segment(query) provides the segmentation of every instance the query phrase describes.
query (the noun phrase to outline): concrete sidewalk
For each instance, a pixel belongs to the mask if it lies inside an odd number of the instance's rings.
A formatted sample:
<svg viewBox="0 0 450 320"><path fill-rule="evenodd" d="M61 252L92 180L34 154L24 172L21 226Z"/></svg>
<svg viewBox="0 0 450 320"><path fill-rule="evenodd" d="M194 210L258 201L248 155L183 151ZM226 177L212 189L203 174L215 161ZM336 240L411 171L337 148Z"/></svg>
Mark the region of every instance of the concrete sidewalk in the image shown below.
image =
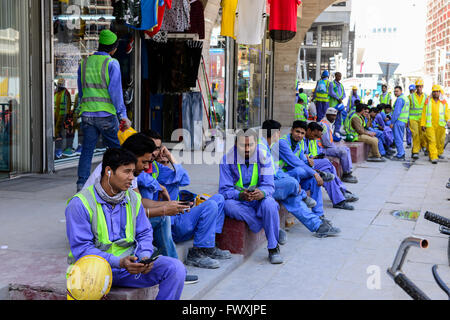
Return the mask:
<svg viewBox="0 0 450 320"><path fill-rule="evenodd" d="M449 207L450 190L444 187L450 175L450 164L446 161L434 166L422 157L409 170L399 162L373 163L363 163L354 170L360 182L355 185L348 184L349 189L360 196L360 201L355 203L356 211L334 210L328 197L324 192L326 214L342 231L341 237L318 239L311 236L304 226L298 223L288 231L289 242L280 249L285 260L282 265L272 265L268 263L265 244L246 260L237 255L231 262L216 270L205 270L188 267L189 273L200 275L199 283L185 286L182 298L211 299L409 299L386 274L386 269L392 262L397 248L403 238L412 235L427 238L431 244L427 250L411 249L404 270L432 298L447 298L433 281L430 267L437 262L442 279L450 283L450 274L446 254L447 238L438 233L438 226L423 219L423 214L427 210L449 217ZM58 290L63 290L68 245L66 237L64 209L67 199L75 193L76 168L63 170L52 175L32 175L0 183L0 299L15 298L24 298L14 290L9 292L9 284L37 286L44 291L58 283ZM189 191L215 193L218 187L218 165L185 165L191 176ZM390 215L390 211L396 209L422 210L418 222L399 220ZM379 269L380 289L369 290L367 286L369 265Z"/></svg>

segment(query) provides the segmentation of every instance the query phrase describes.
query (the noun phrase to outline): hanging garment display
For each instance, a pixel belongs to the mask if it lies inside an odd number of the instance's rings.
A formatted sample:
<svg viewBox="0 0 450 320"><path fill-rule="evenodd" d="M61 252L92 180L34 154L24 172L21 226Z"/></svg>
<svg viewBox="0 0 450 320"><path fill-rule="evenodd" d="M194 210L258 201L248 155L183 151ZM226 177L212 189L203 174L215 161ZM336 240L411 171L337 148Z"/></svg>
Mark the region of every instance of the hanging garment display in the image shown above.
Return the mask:
<svg viewBox="0 0 450 320"><path fill-rule="evenodd" d="M172 8L169 10L165 10L164 17L162 23L161 30L171 32L183 32L189 29L190 25L190 5L189 0L172 0Z"/></svg>
<svg viewBox="0 0 450 320"><path fill-rule="evenodd" d="M238 1L239 0L222 0L221 3L222 11L221 32L221 36L226 36L231 37L236 40L235 33L235 20Z"/></svg>
<svg viewBox="0 0 450 320"><path fill-rule="evenodd" d="M182 94L182 109L183 129L187 129L183 134L183 140L185 149L190 150L201 150L202 148L203 125L202 100L202 96L200 92L188 92Z"/></svg>
<svg viewBox="0 0 450 320"><path fill-rule="evenodd" d="M150 92L155 93L179 93L189 91L191 87L195 87L198 73L203 45L203 41L185 40L180 40L170 39L167 43L163 43L152 40L145 40L147 52L143 53L143 57L146 53L146 60L142 64L144 70L148 64L145 74L148 74Z"/></svg>
<svg viewBox="0 0 450 320"><path fill-rule="evenodd" d="M237 43L247 45L260 45L264 36L266 22L266 16L265 14L266 2L259 0L246 0L244 1L238 1L236 21L236 27L235 31Z"/></svg>
<svg viewBox="0 0 450 320"><path fill-rule="evenodd" d="M204 39L205 37L205 31L204 12L204 8L202 2L198 0L191 0L190 3L190 27L187 32L190 33L196 33L199 35L199 39Z"/></svg>
<svg viewBox="0 0 450 320"><path fill-rule="evenodd" d="M269 0L270 6L270 11L269 28L270 36L274 41L279 42L286 42L290 40L295 37L297 30L297 11L298 7L302 2L299 0Z"/></svg>
<svg viewBox="0 0 450 320"><path fill-rule="evenodd" d="M145 35L149 37L153 37L160 31L164 17L164 14L167 7L168 10L172 8L172 0L164 0L163 5L158 6L158 25L155 27L153 29L144 31Z"/></svg>

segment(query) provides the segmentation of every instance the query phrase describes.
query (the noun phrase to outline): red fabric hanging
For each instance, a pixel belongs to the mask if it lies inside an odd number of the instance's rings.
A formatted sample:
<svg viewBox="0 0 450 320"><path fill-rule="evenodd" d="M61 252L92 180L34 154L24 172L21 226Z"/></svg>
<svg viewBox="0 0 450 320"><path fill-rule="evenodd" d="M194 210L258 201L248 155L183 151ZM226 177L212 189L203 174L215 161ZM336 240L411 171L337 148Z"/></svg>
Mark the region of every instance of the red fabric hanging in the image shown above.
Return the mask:
<svg viewBox="0 0 450 320"><path fill-rule="evenodd" d="M268 0L270 7L270 15L269 30L270 36L274 41L279 42L286 42L290 40L295 36L297 29L297 11L298 7L302 2L299 0Z"/></svg>
<svg viewBox="0 0 450 320"><path fill-rule="evenodd" d="M172 5L172 0L164 0L164 5L162 6L158 6L158 25L151 30L153 31L144 31L144 33L151 37L153 37L155 34L159 32L161 27L166 7L166 5L168 9L171 9Z"/></svg>

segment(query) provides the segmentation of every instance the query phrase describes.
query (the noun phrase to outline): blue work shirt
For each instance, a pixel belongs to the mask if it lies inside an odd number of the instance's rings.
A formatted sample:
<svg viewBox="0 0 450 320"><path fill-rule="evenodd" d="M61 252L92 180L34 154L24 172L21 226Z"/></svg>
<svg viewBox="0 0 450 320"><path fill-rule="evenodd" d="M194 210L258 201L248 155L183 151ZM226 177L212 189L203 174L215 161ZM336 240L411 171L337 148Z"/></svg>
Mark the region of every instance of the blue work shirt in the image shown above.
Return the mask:
<svg viewBox="0 0 450 320"><path fill-rule="evenodd" d="M398 97L397 98L393 107L394 110L392 115L391 118L391 123L394 124L397 120L399 116L402 111L404 104L405 106L405 101L401 98L403 95L403 94Z"/></svg>
<svg viewBox="0 0 450 320"><path fill-rule="evenodd" d="M316 173L309 165L305 153L301 152L299 158L295 154L304 143L303 141L298 142L293 151L292 149L291 134L287 134L287 142L285 139L281 139L277 142L278 144L278 148L275 143L272 148L273 152L273 155L276 159L277 155L281 161L282 159L286 164L286 169L289 170L296 167L300 167L304 169L311 177ZM278 149L279 155L276 154Z"/></svg>
<svg viewBox="0 0 450 320"><path fill-rule="evenodd" d="M136 178L139 191L142 197L147 199L154 200L155 200L155 194L156 196L156 200L158 200L158 192L162 190L159 183L156 179L154 179L151 173L148 173L144 171Z"/></svg>
<svg viewBox="0 0 450 320"><path fill-rule="evenodd" d="M239 179L239 174L237 165L239 162L241 168L243 187L247 189L250 184L253 171L253 165L257 163L259 176L258 183L258 189L264 192L265 196L268 197L272 196L275 188L273 170L271 160L268 155L264 156L263 146L257 145L256 150L249 159L249 166L245 166L245 160L238 152L235 145L227 154L223 156L221 164L219 166L219 192L224 196L225 200L231 199L240 200L239 197L240 191L235 188L235 185Z"/></svg>
<svg viewBox="0 0 450 320"><path fill-rule="evenodd" d="M106 259L113 269L119 269L120 258L105 252L95 247L94 238L90 221L90 216L88 211L78 197L74 197L69 203L65 210L67 235L71 250L73 255L76 260L86 255L97 255ZM127 198L113 208L111 204L107 203L99 197L94 186L94 190L97 201L102 207L105 218L110 241L115 241L126 237L125 233L127 220L127 212L126 208ZM135 254L138 258L149 257L153 254L153 230L141 204L141 206L136 218L136 232L135 237L136 247Z"/></svg>
<svg viewBox="0 0 450 320"><path fill-rule="evenodd" d="M179 187L188 186L190 183L190 178L188 173L181 164L174 164L175 171L170 167L157 162L153 162L152 167L153 173L157 172L156 166L158 166L159 172L157 179L158 182L169 190L171 189L176 191ZM176 200L179 194L170 194L171 200Z"/></svg>
<svg viewBox="0 0 450 320"><path fill-rule="evenodd" d="M280 168L279 167L277 162L274 158L272 152L272 148L275 147L273 146L278 147L278 145L277 143L273 143L271 148L268 143L266 139L263 137L262 136L260 143L260 145L266 149L266 151L270 153L271 155L271 159L272 163L274 163L275 172L274 179L276 180L281 179L287 177L291 177Z"/></svg>
<svg viewBox="0 0 450 320"><path fill-rule="evenodd" d="M355 97L355 95L353 95L348 99L347 106L347 112L348 112L352 111L350 109L350 103L351 101L352 108L356 108L355 105L355 101L357 100L361 101L361 99L358 95L357 93Z"/></svg>
<svg viewBox="0 0 450 320"><path fill-rule="evenodd" d="M127 118L126 108L124 103L123 94L121 74L119 62L114 58L109 64L108 69L110 82L108 88L108 92L113 103L116 109L117 115L119 119L123 119ZM82 116L97 117L107 117L112 115L107 112L103 111L97 112L83 112ZM78 69L78 80L77 78L79 100L81 105L83 93L81 79L81 63ZM109 56L109 54L105 52L95 52L94 55L100 55Z"/></svg>
<svg viewBox="0 0 450 320"><path fill-rule="evenodd" d="M341 87L341 83L340 83L335 80L329 83L329 88L328 90L329 96L337 100L344 99L346 95L345 94L345 90L343 90L343 84ZM338 95L334 90L334 86L335 84L338 92ZM340 95L342 95L342 98L339 98Z"/></svg>

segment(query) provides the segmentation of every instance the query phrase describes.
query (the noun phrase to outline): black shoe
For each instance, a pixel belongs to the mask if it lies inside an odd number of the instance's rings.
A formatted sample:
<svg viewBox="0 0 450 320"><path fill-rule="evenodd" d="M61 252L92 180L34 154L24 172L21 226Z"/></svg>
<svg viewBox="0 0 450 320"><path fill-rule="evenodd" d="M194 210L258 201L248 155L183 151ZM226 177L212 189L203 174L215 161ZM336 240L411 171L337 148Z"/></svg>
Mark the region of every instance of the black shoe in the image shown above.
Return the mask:
<svg viewBox="0 0 450 320"><path fill-rule="evenodd" d="M319 228L313 235L316 237L321 238L329 236L333 236L338 234L342 231L340 229L332 226L331 223L325 223L325 222L321 224Z"/></svg>
<svg viewBox="0 0 450 320"><path fill-rule="evenodd" d="M438 162L438 160L436 159L432 160L431 161L432 164L437 164Z"/></svg>
<svg viewBox="0 0 450 320"><path fill-rule="evenodd" d="M317 170L316 170L319 174L323 180L325 182L329 182L335 179L335 178L334 174L333 174L329 172L325 172Z"/></svg>
<svg viewBox="0 0 450 320"><path fill-rule="evenodd" d="M331 221L328 219L323 215L319 217L322 221L323 222L330 224L331 224Z"/></svg>
<svg viewBox="0 0 450 320"><path fill-rule="evenodd" d="M280 254L280 250L278 244L277 247L273 249L268 249L269 255L269 259L270 263L275 264L279 264L283 263L283 259Z"/></svg>
<svg viewBox="0 0 450 320"><path fill-rule="evenodd" d="M279 238L278 243L281 245L283 245L287 243L287 234L285 230L281 229L279 231Z"/></svg>
<svg viewBox="0 0 450 320"><path fill-rule="evenodd" d="M395 156L390 159L393 161L405 161L405 156L399 157Z"/></svg>
<svg viewBox="0 0 450 320"><path fill-rule="evenodd" d="M196 248L194 247L189 249L186 261L186 263L184 264L201 268L212 269L219 268L220 266L219 261L216 260L209 257L204 254L202 248Z"/></svg>
<svg viewBox="0 0 450 320"><path fill-rule="evenodd" d="M412 147L411 144L408 144L406 147L406 149L410 149Z"/></svg>
<svg viewBox="0 0 450 320"><path fill-rule="evenodd" d="M396 152L397 151L393 151L389 149L387 150L386 151L386 155L391 156L393 156Z"/></svg>
<svg viewBox="0 0 450 320"><path fill-rule="evenodd" d="M341 181L349 183L358 183L358 182L357 178L349 173L347 174L343 174L342 179L341 177Z"/></svg>
<svg viewBox="0 0 450 320"><path fill-rule="evenodd" d="M333 209L334 208L346 210L354 210L354 208L351 204L350 206L345 200L337 204L333 205Z"/></svg>
<svg viewBox="0 0 450 320"><path fill-rule="evenodd" d="M419 154L417 153L412 153L411 158L414 159L419 159Z"/></svg>
<svg viewBox="0 0 450 320"><path fill-rule="evenodd" d="M198 282L198 276L194 275L186 275L184 284L193 284Z"/></svg>
<svg viewBox="0 0 450 320"><path fill-rule="evenodd" d="M359 197L347 190L344 192L343 193L346 200L344 201L349 202L355 202L359 200Z"/></svg>
<svg viewBox="0 0 450 320"><path fill-rule="evenodd" d="M212 258L213 259L217 259L224 260L232 258L231 254L229 250L222 250L216 247L212 247L214 248L202 248L203 253L208 257Z"/></svg>
<svg viewBox="0 0 450 320"><path fill-rule="evenodd" d="M366 160L369 162L384 162L387 160L382 157L376 158L378 157L370 157Z"/></svg>

